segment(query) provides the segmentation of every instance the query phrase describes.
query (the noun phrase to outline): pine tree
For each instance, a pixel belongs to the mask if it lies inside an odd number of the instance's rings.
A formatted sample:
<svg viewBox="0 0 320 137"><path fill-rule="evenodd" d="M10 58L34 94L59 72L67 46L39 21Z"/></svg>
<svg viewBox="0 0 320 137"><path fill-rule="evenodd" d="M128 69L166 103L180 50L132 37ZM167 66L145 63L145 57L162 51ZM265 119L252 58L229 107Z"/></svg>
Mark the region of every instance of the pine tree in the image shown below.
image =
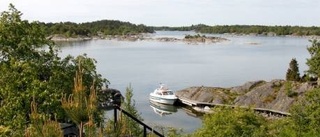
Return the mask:
<svg viewBox="0 0 320 137"><path fill-rule="evenodd" d="M319 78L320 76L320 41L316 40L313 40L311 46L307 48L309 52L311 57L309 59L308 58L306 63L309 67L309 70L307 71L311 76L315 76Z"/></svg>
<svg viewBox="0 0 320 137"><path fill-rule="evenodd" d="M129 117L120 113L119 119L118 120L116 124L116 128L114 130L113 126L115 121L109 120L106 126L105 130L108 135L115 136L131 136L138 137L143 135L143 130L139 124L135 121ZM135 101L136 100L132 99L133 95L133 89L130 84L126 89L125 97L122 101L121 108L136 118L141 121L143 121L143 119L138 111L135 106Z"/></svg>
<svg viewBox="0 0 320 137"><path fill-rule="evenodd" d="M125 98L125 99L121 106L126 111L141 121L143 121L143 120L135 106L135 101L136 100L132 99L133 95L133 89L130 84L126 89ZM141 136L143 132L142 128L139 125L139 124L128 117L124 117L123 121L125 124L122 128L122 129L126 129L125 131L126 133L124 134L128 135L137 136Z"/></svg>
<svg viewBox="0 0 320 137"><path fill-rule="evenodd" d="M25 131L25 137L61 137L63 136L63 132L61 129L59 122L56 120L51 120L46 116L42 114L39 114L38 111L37 105L35 101L35 99L33 96L33 100L31 103L31 112L30 116L31 120L30 123ZM0 135L1 137L1 133Z"/></svg>
<svg viewBox="0 0 320 137"><path fill-rule="evenodd" d="M85 92L86 87L83 84L83 78L82 78L84 70L81 68L81 64L79 63L80 64L77 72L76 73L74 80L74 88L73 93L69 96L67 98L66 94L62 99L62 106L71 120L75 123L76 123L80 131L79 132L79 136L82 137L83 135L83 131L85 124L89 125L91 130L95 130L95 126L93 122L93 116L97 109L96 105L97 101L96 93L94 88L94 84L90 89L90 93L88 96Z"/></svg>
<svg viewBox="0 0 320 137"><path fill-rule="evenodd" d="M293 58L290 63L289 66L289 67L286 74L286 80L291 81L299 81L300 79L300 75L299 71L298 64L295 58Z"/></svg>

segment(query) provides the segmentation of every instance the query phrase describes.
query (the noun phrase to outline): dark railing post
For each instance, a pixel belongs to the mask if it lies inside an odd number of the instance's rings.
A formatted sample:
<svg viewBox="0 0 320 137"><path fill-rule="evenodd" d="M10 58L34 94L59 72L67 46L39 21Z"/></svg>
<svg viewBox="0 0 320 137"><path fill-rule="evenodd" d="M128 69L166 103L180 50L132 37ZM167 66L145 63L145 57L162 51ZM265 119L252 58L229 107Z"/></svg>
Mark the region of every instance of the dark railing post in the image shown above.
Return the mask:
<svg viewBox="0 0 320 137"><path fill-rule="evenodd" d="M144 137L147 137L147 130L146 126L142 126L144 127Z"/></svg>
<svg viewBox="0 0 320 137"><path fill-rule="evenodd" d="M117 108L118 107L114 106L114 131L116 131L117 125Z"/></svg>

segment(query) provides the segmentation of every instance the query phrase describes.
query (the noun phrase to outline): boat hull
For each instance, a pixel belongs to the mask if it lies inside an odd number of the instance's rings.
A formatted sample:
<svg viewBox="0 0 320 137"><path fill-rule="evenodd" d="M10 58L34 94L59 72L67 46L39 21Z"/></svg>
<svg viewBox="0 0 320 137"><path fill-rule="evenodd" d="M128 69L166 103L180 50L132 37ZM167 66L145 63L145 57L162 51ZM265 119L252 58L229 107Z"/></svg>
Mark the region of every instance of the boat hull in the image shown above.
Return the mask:
<svg viewBox="0 0 320 137"><path fill-rule="evenodd" d="M163 97L150 94L150 101L157 102L155 103L167 104L172 105L176 102L177 98L165 98Z"/></svg>

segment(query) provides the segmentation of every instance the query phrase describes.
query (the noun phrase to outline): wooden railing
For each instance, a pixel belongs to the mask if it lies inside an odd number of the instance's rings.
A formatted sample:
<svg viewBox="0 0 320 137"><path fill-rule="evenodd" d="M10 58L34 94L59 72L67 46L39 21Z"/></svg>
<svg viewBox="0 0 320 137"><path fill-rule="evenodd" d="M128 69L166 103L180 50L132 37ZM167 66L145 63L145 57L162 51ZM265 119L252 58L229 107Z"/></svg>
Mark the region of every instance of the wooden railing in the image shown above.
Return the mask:
<svg viewBox="0 0 320 137"><path fill-rule="evenodd" d="M117 114L118 116L117 112L118 110L120 111L127 116L136 122L143 126L144 131L143 134L144 137L147 137L147 129L149 130L160 137L164 137L164 135L163 135L147 125L138 119L133 116L129 113L122 109L118 105L114 105L114 129L116 129L117 125L117 119L118 121Z"/></svg>

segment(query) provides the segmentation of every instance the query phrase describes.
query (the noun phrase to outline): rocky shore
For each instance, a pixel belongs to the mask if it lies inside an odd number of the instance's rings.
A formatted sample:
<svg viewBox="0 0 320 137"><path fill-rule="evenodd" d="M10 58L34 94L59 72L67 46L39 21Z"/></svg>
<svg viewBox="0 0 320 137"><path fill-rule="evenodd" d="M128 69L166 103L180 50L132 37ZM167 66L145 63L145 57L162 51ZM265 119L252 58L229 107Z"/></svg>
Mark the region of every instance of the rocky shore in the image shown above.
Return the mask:
<svg viewBox="0 0 320 137"><path fill-rule="evenodd" d="M172 37L166 37L154 38L150 36L150 35L146 33L141 33L143 34L138 34L118 35L105 35L91 36L93 37L87 36L79 36L67 37L63 35L57 34L52 35L46 38L53 40L54 41L83 41L101 39L111 40L126 41L140 41L147 40L163 42L185 42L185 43L194 45L201 44L211 44L219 42L228 41L230 40L222 37L208 37L204 36L196 37L186 37L181 39ZM269 36L267 37L279 36L274 33L270 32L271 33L261 34L252 33L250 34L243 34L229 33L225 33L225 35L238 36ZM311 39L320 39L320 36L312 35L308 36L290 35L283 35L283 37L301 37ZM253 45L257 45L260 43L251 43L251 42L247 44Z"/></svg>
<svg viewBox="0 0 320 137"><path fill-rule="evenodd" d="M188 39L184 38L182 39L170 37L165 37L155 38L151 37L146 34L139 34L135 35L107 35L90 37L86 36L66 37L62 35L52 35L47 38L50 39L54 41L71 41L69 42L76 41L83 41L101 39L109 40L128 41L133 41L131 42L138 41L142 41L146 40L150 41L169 42L184 42L188 44L194 44L194 45L202 43L203 44L210 44L219 42L228 41L228 39L223 38L219 37L215 37L197 38Z"/></svg>
<svg viewBox="0 0 320 137"><path fill-rule="evenodd" d="M228 39L220 37L208 37L203 36L199 37L187 38L187 37L182 40L183 41L189 44L196 44L201 43L210 44L224 41L228 41Z"/></svg>
<svg viewBox="0 0 320 137"><path fill-rule="evenodd" d="M240 106L248 107L263 108L275 110L284 112L288 112L293 103L299 100L308 91L314 88L315 86L314 84L306 82L304 83L290 81L280 80L273 80L269 82L264 81L260 80L261 81L256 81L248 82L240 86L233 87L229 88L211 87L203 87L205 86L197 87L192 87L177 91L176 94L177 96L201 102L224 104Z"/></svg>
<svg viewBox="0 0 320 137"><path fill-rule="evenodd" d="M84 36L68 37L64 37L66 36L55 34L57 35L52 35L46 38L49 39L53 41L60 41L58 42L65 41L71 41L69 42L76 41L85 41L94 39L91 37Z"/></svg>

